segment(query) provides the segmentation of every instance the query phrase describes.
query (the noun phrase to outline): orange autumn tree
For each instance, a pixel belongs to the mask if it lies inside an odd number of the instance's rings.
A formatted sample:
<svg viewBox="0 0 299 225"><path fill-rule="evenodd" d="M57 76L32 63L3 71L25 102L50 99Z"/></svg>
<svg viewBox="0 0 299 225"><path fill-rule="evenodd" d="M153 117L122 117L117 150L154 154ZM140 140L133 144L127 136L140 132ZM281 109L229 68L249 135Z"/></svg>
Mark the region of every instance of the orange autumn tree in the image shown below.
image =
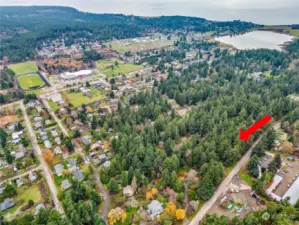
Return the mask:
<svg viewBox="0 0 299 225"><path fill-rule="evenodd" d="M153 188L149 190L146 192L146 199L149 200L155 197L158 193L158 192L157 188Z"/></svg>
<svg viewBox="0 0 299 225"><path fill-rule="evenodd" d="M185 217L185 210L183 209L177 209L175 213L177 221L178 220L183 220Z"/></svg>
<svg viewBox="0 0 299 225"><path fill-rule="evenodd" d="M120 223L124 223L124 222L126 218L126 213L122 208L118 207L109 211L108 216L109 225L112 225L120 221L122 222Z"/></svg>
<svg viewBox="0 0 299 225"><path fill-rule="evenodd" d="M49 149L45 150L43 153L43 157L48 165L51 166L53 165L54 157L54 156L53 152Z"/></svg>

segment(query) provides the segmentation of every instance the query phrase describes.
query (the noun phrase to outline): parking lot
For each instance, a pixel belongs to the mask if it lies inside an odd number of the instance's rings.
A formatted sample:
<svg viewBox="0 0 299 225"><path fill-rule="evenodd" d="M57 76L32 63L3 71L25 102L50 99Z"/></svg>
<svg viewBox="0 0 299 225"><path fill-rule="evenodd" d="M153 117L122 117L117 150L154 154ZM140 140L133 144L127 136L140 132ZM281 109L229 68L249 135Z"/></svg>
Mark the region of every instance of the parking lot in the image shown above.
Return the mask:
<svg viewBox="0 0 299 225"><path fill-rule="evenodd" d="M278 176L279 175L283 177L283 182L280 183L274 192L276 194L281 197L286 193L289 188L299 175L299 165L298 161L292 161L294 162L289 161L285 161L285 167L284 165L281 172L278 172Z"/></svg>

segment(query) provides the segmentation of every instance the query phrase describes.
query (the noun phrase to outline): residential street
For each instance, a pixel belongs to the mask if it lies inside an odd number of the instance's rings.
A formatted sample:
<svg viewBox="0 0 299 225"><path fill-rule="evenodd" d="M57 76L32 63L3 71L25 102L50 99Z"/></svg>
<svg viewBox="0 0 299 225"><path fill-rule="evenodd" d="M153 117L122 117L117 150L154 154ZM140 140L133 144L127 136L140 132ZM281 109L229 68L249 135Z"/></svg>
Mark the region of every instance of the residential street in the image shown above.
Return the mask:
<svg viewBox="0 0 299 225"><path fill-rule="evenodd" d="M100 193L102 193L104 204L104 205L101 211L100 210L100 215L105 221L108 225L108 217L107 217L110 206L110 197L108 192L101 182L100 178L99 173L96 167L91 163L92 167L93 167L94 173L96 179L96 183ZM68 132L63 125L61 121L56 115L55 113L50 106L48 102L45 98L42 98L42 102L47 109L50 114L55 121L59 126L65 136L69 137L69 133ZM77 152L83 156L84 156L84 154L81 149L80 151Z"/></svg>
<svg viewBox="0 0 299 225"><path fill-rule="evenodd" d="M42 155L42 151L39 146L38 143L35 133L33 129L25 108L23 101L21 102L20 103L20 107L23 113L26 124L33 147L40 162L40 164L44 172L44 175L47 181L50 191L51 192L53 201L56 208L59 212L63 213L63 209L59 200L58 199L58 193L50 169L44 159Z"/></svg>
<svg viewBox="0 0 299 225"><path fill-rule="evenodd" d="M254 143L250 149L247 152L236 165L229 174L222 182L217 189L212 198L203 205L196 215L191 221L188 225L198 225L216 201L220 196L228 190L229 184L232 180L232 179L240 170L240 169L246 165L250 158L253 148L255 148L260 141L262 137L262 134Z"/></svg>
<svg viewBox="0 0 299 225"><path fill-rule="evenodd" d="M39 166L29 170L25 172L15 176L5 179L4 181L14 180L30 174L31 173L39 170L42 169L41 165L39 165Z"/></svg>
<svg viewBox="0 0 299 225"><path fill-rule="evenodd" d="M41 99L43 104L47 109L50 114L55 121L57 123L64 135L64 136L69 137L68 131L66 129L59 118L55 115L55 113L50 106L47 100L48 99L42 98Z"/></svg>

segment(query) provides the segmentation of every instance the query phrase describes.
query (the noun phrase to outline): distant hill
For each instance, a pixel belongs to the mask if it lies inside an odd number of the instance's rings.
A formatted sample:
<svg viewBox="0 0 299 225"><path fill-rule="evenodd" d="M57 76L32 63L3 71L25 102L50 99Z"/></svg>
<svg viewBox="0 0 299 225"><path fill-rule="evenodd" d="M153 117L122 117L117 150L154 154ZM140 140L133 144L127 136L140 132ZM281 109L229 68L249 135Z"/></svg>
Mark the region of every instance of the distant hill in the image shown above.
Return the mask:
<svg viewBox="0 0 299 225"><path fill-rule="evenodd" d="M82 12L70 7L42 6L18 7L0 7L0 28L1 32L0 37L2 44L0 47L0 58L8 55L11 61L20 61L25 58L34 58L35 50L43 41L60 37L63 34L70 39L69 44L76 38L87 38L91 40L108 40L114 38L120 39L125 38L138 37L146 34L152 32L170 33L174 31L186 31L207 32L207 31L236 33L243 32L258 25L251 23L239 21L224 22L210 21L202 18L179 16L144 17L134 16L128 16L120 14L98 14Z"/></svg>

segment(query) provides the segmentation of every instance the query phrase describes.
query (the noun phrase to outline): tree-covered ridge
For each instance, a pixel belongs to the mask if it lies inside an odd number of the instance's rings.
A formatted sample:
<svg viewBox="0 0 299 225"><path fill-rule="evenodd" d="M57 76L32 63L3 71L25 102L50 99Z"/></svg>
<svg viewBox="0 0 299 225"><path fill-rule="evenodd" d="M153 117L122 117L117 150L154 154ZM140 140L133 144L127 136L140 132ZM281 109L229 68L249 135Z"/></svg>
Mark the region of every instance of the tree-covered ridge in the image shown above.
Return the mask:
<svg viewBox="0 0 299 225"><path fill-rule="evenodd" d="M127 16L119 14L96 14L81 12L75 9L66 7L55 7L34 6L30 7L0 7L0 30L2 31L0 35L1 45L0 58L7 55L11 61L20 61L28 58L33 59L35 54L35 48L39 47L45 40L54 39L63 36L68 39L67 44L72 44L76 38L86 38L89 40L109 40L113 38L121 39L141 36L153 31L157 32L168 33L175 31L195 31L204 32L208 31L223 32L228 31L232 33L237 33L245 31L256 26L255 24L240 21L226 22L220 22L210 21L200 18L179 16L150 18L133 16Z"/></svg>

